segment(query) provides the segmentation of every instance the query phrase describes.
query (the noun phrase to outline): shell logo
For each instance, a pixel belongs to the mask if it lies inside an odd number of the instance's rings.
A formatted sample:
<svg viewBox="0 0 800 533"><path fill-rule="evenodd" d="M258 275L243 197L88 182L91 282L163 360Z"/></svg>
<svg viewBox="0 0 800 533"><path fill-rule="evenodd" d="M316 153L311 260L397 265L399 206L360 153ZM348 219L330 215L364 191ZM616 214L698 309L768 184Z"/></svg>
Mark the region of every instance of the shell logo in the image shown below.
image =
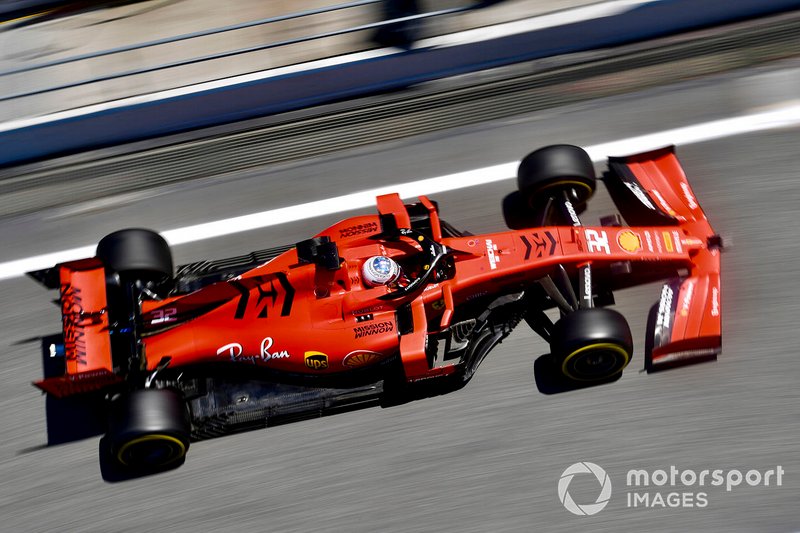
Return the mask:
<svg viewBox="0 0 800 533"><path fill-rule="evenodd" d="M350 353L344 357L342 363L345 367L352 368L358 368L372 364L383 358L382 354L370 351L359 350Z"/></svg>
<svg viewBox="0 0 800 533"><path fill-rule="evenodd" d="M619 232L617 236L617 241L621 249L629 253L635 253L642 249L640 236L634 232L629 230Z"/></svg>

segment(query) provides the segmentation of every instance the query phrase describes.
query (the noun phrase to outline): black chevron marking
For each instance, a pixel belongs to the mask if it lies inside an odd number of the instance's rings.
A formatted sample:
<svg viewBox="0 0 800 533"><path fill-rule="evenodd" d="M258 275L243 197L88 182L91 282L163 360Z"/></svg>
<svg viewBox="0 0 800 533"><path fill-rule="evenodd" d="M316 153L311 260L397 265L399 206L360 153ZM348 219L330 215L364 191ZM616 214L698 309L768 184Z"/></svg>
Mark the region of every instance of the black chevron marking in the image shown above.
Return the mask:
<svg viewBox="0 0 800 533"><path fill-rule="evenodd" d="M529 259L531 254L532 248L531 244L525 236L520 236L521 239L526 248L525 257L524 255L524 260L528 260Z"/></svg>
<svg viewBox="0 0 800 533"><path fill-rule="evenodd" d="M548 256L549 255L553 255L556 247L557 241L549 231L546 231L545 234L549 239L551 244L549 252Z"/></svg>

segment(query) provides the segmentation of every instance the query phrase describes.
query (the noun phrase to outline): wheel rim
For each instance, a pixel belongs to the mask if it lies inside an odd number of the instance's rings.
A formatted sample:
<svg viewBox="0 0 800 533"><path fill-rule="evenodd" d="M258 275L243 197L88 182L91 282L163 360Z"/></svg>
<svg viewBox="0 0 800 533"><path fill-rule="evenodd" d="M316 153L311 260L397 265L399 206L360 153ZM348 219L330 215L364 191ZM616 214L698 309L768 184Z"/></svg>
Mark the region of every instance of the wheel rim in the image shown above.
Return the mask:
<svg viewBox="0 0 800 533"><path fill-rule="evenodd" d="M117 453L117 458L122 465L138 467L162 467L175 462L182 458L186 452L186 445L180 440L172 436L160 434L150 434L131 439L122 445Z"/></svg>
<svg viewBox="0 0 800 533"><path fill-rule="evenodd" d="M564 360L562 366L562 372L571 379L579 381L595 381L610 378L621 372L626 367L630 360L630 353L620 345L612 343L596 343L579 348L568 355Z"/></svg>
<svg viewBox="0 0 800 533"><path fill-rule="evenodd" d="M574 180L558 180L551 183L546 184L541 187L538 192L541 193L549 189L558 188L569 187L573 188L578 198L580 203L586 202L592 195L594 191L590 185L582 181Z"/></svg>

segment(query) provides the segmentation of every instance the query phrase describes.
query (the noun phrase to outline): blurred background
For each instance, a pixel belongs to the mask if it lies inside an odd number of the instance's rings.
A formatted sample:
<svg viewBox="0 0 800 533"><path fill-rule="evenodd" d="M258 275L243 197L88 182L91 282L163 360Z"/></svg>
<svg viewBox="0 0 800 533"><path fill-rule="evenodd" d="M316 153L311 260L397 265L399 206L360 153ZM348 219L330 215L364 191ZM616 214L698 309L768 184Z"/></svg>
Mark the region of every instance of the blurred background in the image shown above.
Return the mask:
<svg viewBox="0 0 800 533"><path fill-rule="evenodd" d="M0 415L1 529L9 531L577 531L800 531L800 461L797 456L796 325L800 250L795 219L800 193L797 159L800 94L800 1L782 0L492 0L327 0L211 2L207 0L83 1L0 0L0 221ZM718 362L651 375L640 373L647 310L658 297L657 285L617 294L617 308L627 316L638 344L634 361L618 383L556 395L541 394L533 382L533 362L548 346L523 326L492 353L466 389L388 409L375 408L197 443L184 466L173 472L120 483L105 483L99 472L96 437L60 444L48 441L47 401L29 383L41 376L38 339L59 328L59 314L46 291L21 274L65 260L117 228L144 226L166 231L263 212L259 227L209 239L200 232L172 250L178 263L222 257L301 240L337 220L372 208L349 205L284 223L270 219L276 210L369 189L517 161L534 148L561 142L585 146L601 168L604 157L629 153L648 143L674 144L712 225L736 244L723 258L724 346ZM626 503L625 473L633 468L657 469L671 466L696 469L786 469L782 486L710 489L707 508L630 508ZM510 179L435 194L447 222L473 232L502 231L501 198L515 187ZM594 517L574 517L561 506L556 489L562 471L577 461L593 461L607 470L616 490L608 507ZM584 219L589 223L614 210L609 198L600 190Z"/></svg>

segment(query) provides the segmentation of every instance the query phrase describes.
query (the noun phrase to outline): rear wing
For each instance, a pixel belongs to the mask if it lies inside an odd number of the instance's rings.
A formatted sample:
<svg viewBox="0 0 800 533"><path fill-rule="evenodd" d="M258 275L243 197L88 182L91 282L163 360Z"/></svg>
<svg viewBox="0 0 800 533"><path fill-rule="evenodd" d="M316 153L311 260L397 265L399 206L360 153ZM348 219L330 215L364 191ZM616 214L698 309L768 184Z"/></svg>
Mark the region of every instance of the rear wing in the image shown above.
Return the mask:
<svg viewBox="0 0 800 533"><path fill-rule="evenodd" d="M61 264L51 269L30 274L48 288L59 288L59 301L62 317L62 336L58 339L52 339L44 356L51 358L63 357L63 374L59 375L46 375L44 379L33 383L44 391L58 397L96 390L122 380L114 372L107 306L105 269L99 259L91 258Z"/></svg>
<svg viewBox="0 0 800 533"><path fill-rule="evenodd" d="M722 241L714 232L696 198L672 146L632 156L609 158L609 171L604 175L604 180L622 216L632 225L665 226L664 245L679 247L687 243L701 244L691 258L692 266L680 276L669 280L662 287L659 300L651 310L646 340L645 369L650 371L713 359L721 352L721 311L720 256Z"/></svg>

